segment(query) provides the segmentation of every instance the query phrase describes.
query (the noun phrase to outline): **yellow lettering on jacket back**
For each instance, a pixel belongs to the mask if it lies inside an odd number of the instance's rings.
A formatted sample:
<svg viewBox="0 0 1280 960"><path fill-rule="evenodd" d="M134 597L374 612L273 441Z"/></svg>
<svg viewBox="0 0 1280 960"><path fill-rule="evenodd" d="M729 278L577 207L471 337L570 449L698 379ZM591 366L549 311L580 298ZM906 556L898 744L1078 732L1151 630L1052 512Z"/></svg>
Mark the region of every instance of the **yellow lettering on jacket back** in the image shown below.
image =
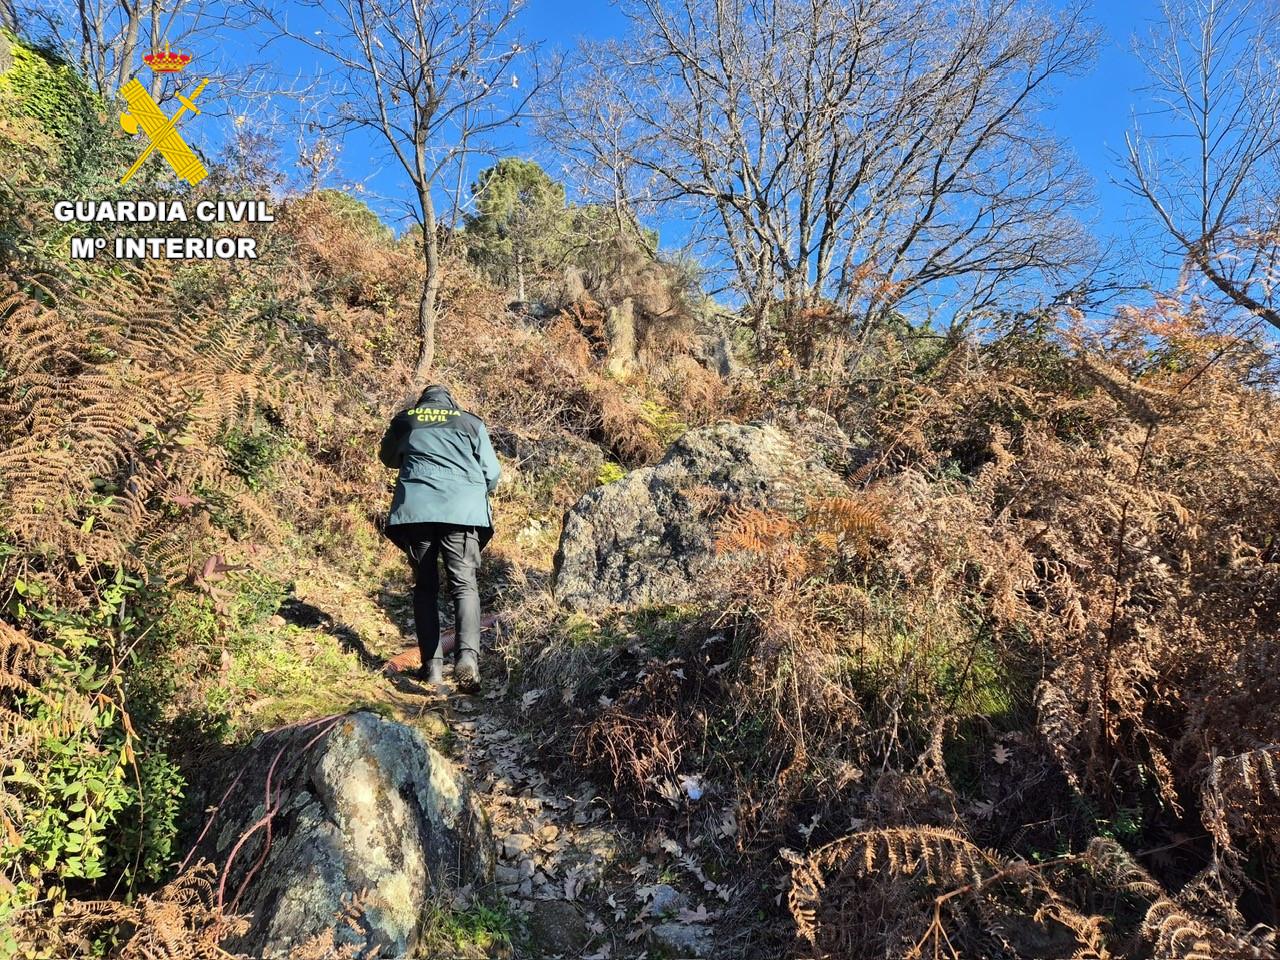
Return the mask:
<svg viewBox="0 0 1280 960"><path fill-rule="evenodd" d="M414 408L407 411L407 415L415 418L418 422L429 423L446 423L450 418L459 416L461 411L454 409L446 409L425 407L423 408Z"/></svg>

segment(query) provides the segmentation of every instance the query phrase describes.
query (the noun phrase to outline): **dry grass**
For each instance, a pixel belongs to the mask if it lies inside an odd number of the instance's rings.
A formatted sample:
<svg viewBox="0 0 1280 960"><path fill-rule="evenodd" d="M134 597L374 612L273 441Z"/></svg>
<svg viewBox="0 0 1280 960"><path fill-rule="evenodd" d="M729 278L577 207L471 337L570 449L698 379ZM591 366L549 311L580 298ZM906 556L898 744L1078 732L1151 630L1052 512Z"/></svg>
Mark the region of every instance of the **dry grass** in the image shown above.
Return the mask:
<svg viewBox="0 0 1280 960"><path fill-rule="evenodd" d="M660 810L653 783L685 774L713 775L734 804L740 849L753 857L784 845L804 851L792 857L793 915L804 956L1120 956L1144 942L1160 956L1273 956L1280 849L1277 845L1280 623L1279 503L1280 437L1274 360L1250 338L1166 302L1153 311L1123 311L1104 328L1014 329L980 347L962 345L930 357L887 344L849 385L794 367L751 397L762 406L779 385L787 404L819 404L864 437L846 495L793 513L730 509L719 528L722 576L704 584L703 616L691 618L665 670L679 669L680 683L662 686L642 656L599 661L610 706L578 700L573 757L610 778L624 801ZM1146 887L1100 879L1104 849L1144 872ZM1151 867L1138 867L1126 849L1151 852Z"/></svg>

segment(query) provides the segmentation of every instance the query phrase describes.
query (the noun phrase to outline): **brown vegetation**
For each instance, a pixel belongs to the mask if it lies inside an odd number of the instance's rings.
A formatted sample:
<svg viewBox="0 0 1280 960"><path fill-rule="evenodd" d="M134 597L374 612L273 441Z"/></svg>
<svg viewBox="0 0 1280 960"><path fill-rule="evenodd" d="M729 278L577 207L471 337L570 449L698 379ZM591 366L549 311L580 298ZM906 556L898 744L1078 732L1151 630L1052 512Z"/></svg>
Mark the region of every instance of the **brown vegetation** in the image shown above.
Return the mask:
<svg viewBox="0 0 1280 960"><path fill-rule="evenodd" d="M66 267L53 221L14 199L61 188L77 169L52 155L65 143L5 100L0 150L24 158L0 193L6 227L0 316L0 929L38 956L215 957L240 923L209 896L209 867L173 876L184 760L227 735L209 702L225 692L237 611L258 583L273 613L288 586L266 572L315 563L378 588L396 557L377 534L390 480L373 455L381 429L421 368L423 294L439 344L432 375L507 436L553 448L548 464L504 463L497 538L486 556L501 594L503 643L517 692L531 692L547 760L608 785L618 814L696 839L748 888L727 916L760 933L759 951L803 957L1275 957L1280 883L1280 369L1258 330L1269 316L1218 284L1241 311L1223 313L1187 292L1091 325L1071 310L1001 315L983 336L941 335L890 312L945 277L930 266L970 219L879 266L880 229L934 215L913 193L920 169L881 172L906 190L904 210L844 210L872 232L849 241L840 306L802 275L787 247L789 211L767 191L729 216L726 235L751 311L716 332L745 339L752 319L763 351L725 380L697 356L706 321L686 271L656 257L629 218L564 274L561 295L526 314L478 270L420 237L394 238L361 203L329 190L289 198L274 225L257 225L259 263ZM724 417L785 423L845 476L845 490L772 511L716 502L717 568L690 605L589 617L565 614L542 588L559 513L593 484L657 459L682 430ZM999 19L964 42L1026 63L1030 78L1075 70L1093 43L1077 20ZM1075 182L1010 199L1026 226L1065 211ZM1016 110L975 131L960 117L941 158L1001 139ZM1268 226L1230 217L1229 247L1245 244L1274 273ZM772 64L735 49L726 60L772 106ZM1018 77L975 76L953 63L957 88L1019 99ZM982 217L975 264L998 266L1011 245ZM933 95L924 81L891 120L911 126ZM1074 225L1058 223L1058 265L1077 265ZM842 114L831 133L845 146L865 142L856 118ZM853 166L836 164L824 191L842 195ZM685 19L717 21L722 11L690 0ZM978 285L969 302L996 310L998 288ZM1256 270L1235 293L1273 289ZM778 249L755 249L758 216ZM1035 250L1041 231L1028 226L1015 239ZM779 190L813 172L782 169ZM1271 140L1248 169L1269 171ZM1221 248L1203 273L1236 262Z"/></svg>
<svg viewBox="0 0 1280 960"><path fill-rule="evenodd" d="M597 662L612 704L602 711L585 701L571 755L611 779L621 798L662 810L665 783L696 772L717 777L734 811L742 851L809 847L791 855L791 911L807 956L1128 955L1139 938L1160 956L1274 955L1269 933L1248 934L1250 922L1272 922L1280 849L1276 845L1277 642L1280 602L1275 486L1280 467L1274 363L1250 338L1170 301L1149 311L1123 311L1102 329L1055 333L1021 323L981 347L962 344L921 360L886 339L873 376L832 386L815 370L788 375L784 403L821 405L866 439L847 496L788 513L730 509L719 530L723 572L661 662L616 655ZM1127 849L1147 859L1143 883L1105 876ZM1128 904L1120 910L1099 907L1108 896Z"/></svg>

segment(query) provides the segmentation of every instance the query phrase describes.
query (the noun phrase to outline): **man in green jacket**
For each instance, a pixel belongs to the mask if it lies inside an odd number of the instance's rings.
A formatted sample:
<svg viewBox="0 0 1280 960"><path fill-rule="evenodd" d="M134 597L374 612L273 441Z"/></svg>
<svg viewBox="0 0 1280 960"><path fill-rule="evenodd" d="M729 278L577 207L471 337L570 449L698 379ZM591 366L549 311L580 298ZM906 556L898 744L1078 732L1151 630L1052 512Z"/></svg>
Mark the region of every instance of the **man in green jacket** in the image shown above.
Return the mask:
<svg viewBox="0 0 1280 960"><path fill-rule="evenodd" d="M379 457L385 466L400 470L387 523L387 536L405 551L415 572L414 615L422 666L417 677L432 683L442 682L442 660L437 599L439 591L438 559L443 559L447 581L455 604L457 647L455 678L460 688L472 692L479 688L480 606L477 579L481 551L494 534L488 497L499 483L500 467L484 424L478 417L461 410L445 388L434 384L424 391L414 406L395 415L382 441Z"/></svg>

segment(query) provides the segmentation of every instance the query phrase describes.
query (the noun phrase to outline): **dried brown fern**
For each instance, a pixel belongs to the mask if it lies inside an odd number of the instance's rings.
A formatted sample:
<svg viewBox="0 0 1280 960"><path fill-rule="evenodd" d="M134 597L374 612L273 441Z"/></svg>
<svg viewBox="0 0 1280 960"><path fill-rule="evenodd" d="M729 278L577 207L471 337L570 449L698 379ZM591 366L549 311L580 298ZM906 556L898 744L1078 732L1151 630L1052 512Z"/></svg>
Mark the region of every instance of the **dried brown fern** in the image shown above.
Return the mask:
<svg viewBox="0 0 1280 960"><path fill-rule="evenodd" d="M1211 763L1202 793L1201 819L1222 854L1238 855L1237 838L1269 840L1273 847L1280 845L1280 745L1272 744L1231 757L1217 757Z"/></svg>
<svg viewBox="0 0 1280 960"><path fill-rule="evenodd" d="M894 884L898 879L911 879L934 885L950 882L969 888L999 868L1001 861L993 854L979 848L955 830L939 827L905 827L863 831L851 834L804 855L784 850L781 856L792 866L788 905L799 939L805 942L816 959L857 955L864 936L847 912L857 899L872 899L866 882Z"/></svg>
<svg viewBox="0 0 1280 960"><path fill-rule="evenodd" d="M26 942L62 956L90 955L88 943L106 929L117 930L122 941L115 955L122 960L239 960L244 956L223 950L221 942L244 932L249 927L246 918L227 916L214 908L211 878L217 873L211 864L200 863L152 894L142 895L132 904L114 900L70 901L52 919L29 908L18 914L17 927Z"/></svg>
<svg viewBox="0 0 1280 960"><path fill-rule="evenodd" d="M848 497L827 497L810 500L804 516L804 525L813 535L826 534L832 535L842 542L861 544L873 537L886 535L887 529L882 514L869 503Z"/></svg>
<svg viewBox="0 0 1280 960"><path fill-rule="evenodd" d="M43 572L48 585L73 600L66 586L95 563L144 567L149 560L139 548L165 539L162 530L186 525L163 507L174 491L205 487L223 490L257 529L272 530L271 513L255 505L250 492L229 469L218 435L251 412L253 404L278 394L281 379L273 375L256 333L242 320L213 316L192 320L171 305L168 273L160 269L102 281L89 299L68 299L58 310L22 296L11 285L0 299L0 363L8 373L0 387L0 469L6 480L0 504L0 519L22 547L57 545L66 557L80 555L86 562L64 566L62 578ZM171 539L194 541L189 528Z"/></svg>
<svg viewBox="0 0 1280 960"><path fill-rule="evenodd" d="M1172 896L1113 839L1095 838L1081 859L1092 865L1114 888L1148 904L1140 930L1151 946L1154 956L1183 960L1207 960L1226 957L1275 959L1274 932L1263 927L1246 932L1230 898L1220 891L1206 894L1206 888L1220 885L1221 878L1213 866ZM1215 901L1212 918L1202 909L1205 900Z"/></svg>
<svg viewBox="0 0 1280 960"><path fill-rule="evenodd" d="M717 553L740 551L758 554L763 554L790 538L798 529L797 523L789 518L775 512L735 504L730 506L716 531L715 548Z"/></svg>
<svg viewBox="0 0 1280 960"><path fill-rule="evenodd" d="M863 934L848 927L849 892L870 877L883 885L904 877L946 891L933 897L931 912L904 956L959 958L971 954L966 947L965 915L957 909L967 904L981 920L982 936L995 937L1010 954L1023 956L1027 924L1056 923L1076 940L1075 957L1110 958L1109 921L1073 902L1066 873L1085 866L1111 890L1147 904L1141 930L1156 956L1188 960L1207 960L1212 957L1275 958L1271 930L1261 929L1245 932L1209 918L1195 906L1197 882L1176 896L1169 895L1115 840L1095 838L1084 853L1063 856L1038 864L1006 859L981 849L955 830L931 827L862 831L826 845L805 856L783 851L792 872L788 903L799 938L807 943L816 958L851 956L850 947ZM898 888L906 910L913 900L905 889Z"/></svg>

